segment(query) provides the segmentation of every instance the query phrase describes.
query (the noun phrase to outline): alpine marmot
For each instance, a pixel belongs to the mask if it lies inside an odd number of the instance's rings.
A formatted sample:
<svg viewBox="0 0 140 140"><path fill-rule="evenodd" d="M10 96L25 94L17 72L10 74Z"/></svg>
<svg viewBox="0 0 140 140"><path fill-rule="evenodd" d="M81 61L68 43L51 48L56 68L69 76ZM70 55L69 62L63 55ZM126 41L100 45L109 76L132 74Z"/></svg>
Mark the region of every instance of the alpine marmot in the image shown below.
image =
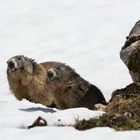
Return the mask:
<svg viewBox="0 0 140 140"><path fill-rule="evenodd" d="M8 64L7 75L8 80L10 89L15 96L18 100L26 99L32 102L36 103L40 103L44 105L49 107L53 107L54 105L54 103L51 97L47 92L46 82L46 71L51 67L53 67L53 65L57 65L57 63L53 62L44 63L38 64L32 59L30 59L22 55L18 55L18 56L13 57L8 60L7 63Z"/></svg>
<svg viewBox="0 0 140 140"><path fill-rule="evenodd" d="M95 86L91 84L87 81L80 77L80 75L75 72L72 68L64 64L60 64L48 70L47 75L47 83L48 93L52 95L50 96L53 96L54 101L57 107L60 109L72 108L77 107L86 107L90 109L94 109L94 105L100 103L105 105L106 103L106 101L103 95L99 89Z"/></svg>
<svg viewBox="0 0 140 140"><path fill-rule="evenodd" d="M22 55L18 55L9 59L7 62L8 66L7 72L7 76L9 84L10 89L15 96L18 100L26 99L32 102L39 103L49 107L55 107L61 109L63 109L75 107L82 107L93 108L96 103L99 103L106 104L105 98L101 92L96 86L92 85L88 82L82 78L71 68L63 63L57 62L49 62L41 63L39 64L32 59L29 58Z"/></svg>

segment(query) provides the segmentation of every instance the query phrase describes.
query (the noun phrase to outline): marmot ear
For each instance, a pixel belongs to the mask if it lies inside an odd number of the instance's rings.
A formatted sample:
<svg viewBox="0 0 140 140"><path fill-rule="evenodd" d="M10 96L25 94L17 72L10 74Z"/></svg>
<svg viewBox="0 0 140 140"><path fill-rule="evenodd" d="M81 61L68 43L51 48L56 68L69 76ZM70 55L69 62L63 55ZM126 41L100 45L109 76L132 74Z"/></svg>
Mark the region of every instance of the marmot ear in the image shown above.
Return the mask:
<svg viewBox="0 0 140 140"><path fill-rule="evenodd" d="M35 60L31 58L30 59L30 60L33 64L35 61Z"/></svg>

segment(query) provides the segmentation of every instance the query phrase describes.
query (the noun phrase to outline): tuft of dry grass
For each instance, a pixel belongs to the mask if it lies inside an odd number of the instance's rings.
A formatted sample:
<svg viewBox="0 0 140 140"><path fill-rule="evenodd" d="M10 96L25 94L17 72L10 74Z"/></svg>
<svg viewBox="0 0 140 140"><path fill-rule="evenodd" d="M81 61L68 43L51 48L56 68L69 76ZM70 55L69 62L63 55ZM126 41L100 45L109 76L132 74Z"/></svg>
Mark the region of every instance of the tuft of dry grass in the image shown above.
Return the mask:
<svg viewBox="0 0 140 140"><path fill-rule="evenodd" d="M124 95L128 95L126 93L127 90L128 88L132 90L128 90L128 92L130 96L127 98L120 96L121 97L116 99L116 96L113 95L115 99L116 100L112 99L109 103L105 109L106 113L101 116L97 118L92 118L89 120L87 120L77 121L75 128L79 130L84 130L96 127L110 127L120 131L129 130L140 130L140 93L138 89L137 91L137 95L135 90L135 96L132 97L130 92L137 88L138 85L136 83L136 88L134 88L135 86L133 85L135 84L129 86L122 90L125 91L125 93ZM122 96L123 94L123 93L119 91L121 94ZM119 93L115 94L115 95L119 95L117 94ZM133 88L129 88L132 87L133 86ZM131 94L134 95L134 93Z"/></svg>

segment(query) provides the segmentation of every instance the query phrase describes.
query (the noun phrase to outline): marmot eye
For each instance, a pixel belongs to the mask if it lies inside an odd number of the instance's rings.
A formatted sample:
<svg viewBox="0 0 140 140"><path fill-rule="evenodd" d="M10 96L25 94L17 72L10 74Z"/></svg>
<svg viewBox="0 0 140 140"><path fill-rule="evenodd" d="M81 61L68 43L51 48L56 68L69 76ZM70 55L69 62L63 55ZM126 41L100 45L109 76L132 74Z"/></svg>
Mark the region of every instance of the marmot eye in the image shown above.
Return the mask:
<svg viewBox="0 0 140 140"><path fill-rule="evenodd" d="M19 60L21 60L20 56L18 59Z"/></svg>

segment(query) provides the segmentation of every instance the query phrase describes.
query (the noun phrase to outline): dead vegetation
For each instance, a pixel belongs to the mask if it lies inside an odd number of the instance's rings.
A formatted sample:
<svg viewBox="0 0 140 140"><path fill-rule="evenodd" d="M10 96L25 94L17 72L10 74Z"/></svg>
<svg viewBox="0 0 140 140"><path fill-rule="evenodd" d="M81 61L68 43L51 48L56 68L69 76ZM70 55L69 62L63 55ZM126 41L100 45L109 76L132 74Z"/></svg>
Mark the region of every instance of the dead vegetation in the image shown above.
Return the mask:
<svg viewBox="0 0 140 140"><path fill-rule="evenodd" d="M120 131L127 130L140 130L140 86L138 83L135 83L131 84L125 88L124 89L116 90L113 94L111 99L105 110L108 113L106 113L98 118L91 118L91 119L87 121L85 120L81 121L77 121L75 128L79 130L84 130L96 127L110 127L115 129L116 130L122 130Z"/></svg>
<svg viewBox="0 0 140 140"><path fill-rule="evenodd" d="M39 126L39 127L43 126L47 126L47 121L43 118L40 116L31 124L33 125L28 126L28 130L29 129Z"/></svg>

